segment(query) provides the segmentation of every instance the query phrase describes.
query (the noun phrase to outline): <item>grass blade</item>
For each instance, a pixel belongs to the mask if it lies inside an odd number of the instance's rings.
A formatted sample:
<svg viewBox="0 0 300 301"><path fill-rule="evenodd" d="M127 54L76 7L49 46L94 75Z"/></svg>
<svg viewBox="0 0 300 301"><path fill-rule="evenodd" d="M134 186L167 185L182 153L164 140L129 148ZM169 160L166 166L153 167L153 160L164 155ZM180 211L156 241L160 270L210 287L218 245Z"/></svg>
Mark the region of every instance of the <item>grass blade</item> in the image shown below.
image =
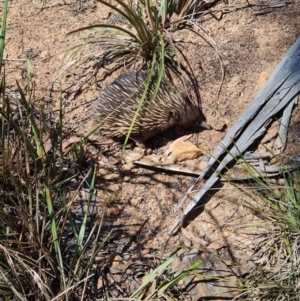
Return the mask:
<svg viewBox="0 0 300 301"><path fill-rule="evenodd" d="M132 298L133 298L137 296L139 292L140 292L150 283L172 262L182 254L183 250L184 249L180 249L167 260L153 271L149 276L145 282L129 297Z"/></svg>
<svg viewBox="0 0 300 301"><path fill-rule="evenodd" d="M3 57L4 49L5 38L6 28L7 18L8 4L8 0L4 0L3 8L2 21L0 35L0 73L1 73Z"/></svg>

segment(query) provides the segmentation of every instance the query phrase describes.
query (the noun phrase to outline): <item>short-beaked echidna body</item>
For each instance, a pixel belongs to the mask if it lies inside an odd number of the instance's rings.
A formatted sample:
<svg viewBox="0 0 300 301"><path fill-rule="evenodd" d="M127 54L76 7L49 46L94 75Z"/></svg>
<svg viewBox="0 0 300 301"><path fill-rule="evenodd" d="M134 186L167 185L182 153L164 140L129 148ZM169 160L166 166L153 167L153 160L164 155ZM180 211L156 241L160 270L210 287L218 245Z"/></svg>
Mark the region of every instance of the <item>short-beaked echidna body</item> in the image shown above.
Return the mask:
<svg viewBox="0 0 300 301"><path fill-rule="evenodd" d="M151 96L155 87L156 78L153 78L142 106L129 137L139 143L143 143L158 133L162 132L173 126L177 125L186 127L194 125L197 121L201 124L201 113L200 108L187 98L170 83L165 81L161 82L158 92L155 99L151 101ZM143 94L148 74L146 71L135 71L122 75L103 90L95 103L93 110L93 115L97 122L102 124L100 128L103 134L110 137L120 139L124 138L127 134L133 118Z"/></svg>

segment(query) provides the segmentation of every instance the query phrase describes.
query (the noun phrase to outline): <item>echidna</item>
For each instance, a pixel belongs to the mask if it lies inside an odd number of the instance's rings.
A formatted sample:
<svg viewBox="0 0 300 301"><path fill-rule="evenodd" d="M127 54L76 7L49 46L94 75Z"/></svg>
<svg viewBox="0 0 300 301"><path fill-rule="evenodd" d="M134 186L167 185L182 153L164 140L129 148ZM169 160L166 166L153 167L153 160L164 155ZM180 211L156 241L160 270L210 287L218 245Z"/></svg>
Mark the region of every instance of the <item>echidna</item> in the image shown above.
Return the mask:
<svg viewBox="0 0 300 301"><path fill-rule="evenodd" d="M209 129L211 127L202 121L202 115L199 107L194 104L177 89L166 81L161 82L158 92L155 99L151 101L151 96L155 87L156 78L153 78L142 107L131 131L130 138L137 143L142 145L150 138L159 133L164 131L173 126L177 125L186 127L197 124ZM122 75L103 90L95 103L93 110L93 115L97 122L102 124L100 128L104 135L119 139L124 138L127 134L134 115L137 109L143 93L148 74L146 71L135 71Z"/></svg>

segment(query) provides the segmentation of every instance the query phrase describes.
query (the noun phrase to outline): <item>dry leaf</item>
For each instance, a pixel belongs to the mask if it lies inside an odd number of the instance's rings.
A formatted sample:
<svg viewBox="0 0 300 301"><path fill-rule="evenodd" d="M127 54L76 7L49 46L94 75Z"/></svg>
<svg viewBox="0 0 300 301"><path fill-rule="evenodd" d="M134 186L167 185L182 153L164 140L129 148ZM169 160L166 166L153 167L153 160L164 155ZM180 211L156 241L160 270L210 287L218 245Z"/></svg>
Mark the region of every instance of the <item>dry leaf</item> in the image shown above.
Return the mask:
<svg viewBox="0 0 300 301"><path fill-rule="evenodd" d="M217 250L222 248L223 246L224 248L224 244L219 243L215 242L212 243L207 246L208 249L212 249Z"/></svg>
<svg viewBox="0 0 300 301"><path fill-rule="evenodd" d="M73 144L81 141L81 138L80 138L76 136L73 136L67 140L63 142L62 146L62 150L65 151L67 147L71 144Z"/></svg>
<svg viewBox="0 0 300 301"><path fill-rule="evenodd" d="M43 144L45 153L49 153L48 152L52 147L52 142L49 136L43 141Z"/></svg>
<svg viewBox="0 0 300 301"><path fill-rule="evenodd" d="M174 145L172 151L172 158L174 162L179 161L190 159L193 159L197 157L201 154L201 150L196 146L192 143L188 141L184 141L186 142L179 142L175 144Z"/></svg>
<svg viewBox="0 0 300 301"><path fill-rule="evenodd" d="M169 147L166 151L165 155L168 156L172 151L174 145L179 142L183 142L187 140L191 137L192 137L192 134L188 134L190 135L186 135L179 138L175 140L171 143Z"/></svg>
<svg viewBox="0 0 300 301"><path fill-rule="evenodd" d="M98 290L102 288L103 286L103 281L101 277L99 277L97 283L97 288Z"/></svg>
<svg viewBox="0 0 300 301"><path fill-rule="evenodd" d="M132 256L132 260L136 260L139 259L145 255L150 253L152 251L148 249L144 249L146 250L143 250L140 252Z"/></svg>

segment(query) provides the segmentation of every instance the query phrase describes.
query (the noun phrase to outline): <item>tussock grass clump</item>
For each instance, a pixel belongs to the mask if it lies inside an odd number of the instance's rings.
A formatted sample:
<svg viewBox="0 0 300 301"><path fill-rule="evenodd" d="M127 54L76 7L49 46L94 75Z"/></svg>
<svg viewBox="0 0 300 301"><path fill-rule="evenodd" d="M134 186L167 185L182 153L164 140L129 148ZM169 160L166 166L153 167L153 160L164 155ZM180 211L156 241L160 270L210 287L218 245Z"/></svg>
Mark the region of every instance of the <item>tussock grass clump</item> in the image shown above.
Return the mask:
<svg viewBox="0 0 300 301"><path fill-rule="evenodd" d="M261 218L267 221L267 225L264 229L263 233L259 235L255 251L251 261L256 264L246 282L244 292L239 298L243 300L299 300L300 290L299 282L300 280L300 213L300 172L299 168L293 172L286 171L277 184L272 183L267 179L253 175L249 167L245 167L252 176L255 183L255 189L254 202L247 205ZM240 187L244 193L251 197L254 194L244 187Z"/></svg>
<svg viewBox="0 0 300 301"><path fill-rule="evenodd" d="M99 3L110 8L114 17L104 23L85 27L71 32L71 33L84 32L80 37L71 44L63 61L64 66L61 72L80 61L94 60L95 74L101 67L112 72L120 68L129 69L132 64L149 68L151 65L153 70L161 75L164 71L165 66L174 70L180 73L181 67L178 58L181 54L184 62L186 59L177 45L178 44L173 37L173 33L179 30L185 29L190 31L197 36L204 39L216 50L215 44L211 38L196 22L196 18L200 12L203 12L208 4L203 1L176 1L168 0L158 1L146 0L140 1L132 0L126 1L116 0L112 1L98 0ZM80 55L87 45L91 45L92 50ZM67 65L65 62L67 55L69 55ZM218 4L216 0L212 5Z"/></svg>
<svg viewBox="0 0 300 301"><path fill-rule="evenodd" d="M39 107L23 93L19 86L19 96L15 99L8 98L5 89L1 95L3 105L0 109L1 135L0 151L1 155L0 184L0 217L0 290L2 295L13 296L19 300L29 300L28 298L35 300L50 300L60 293L68 299L82 279L86 277L86 271L90 266L86 260L79 251L80 238L77 233L77 251L72 256L62 248L61 242L64 226L68 220L72 221L70 210L71 206L66 205L72 202L68 187L69 181L77 175L73 172L65 166L73 166L73 170L78 168L75 163L80 161L80 152L65 153L62 149L63 137L62 129L59 123L55 126L50 127L43 107ZM85 260L84 270L82 265Z"/></svg>
<svg viewBox="0 0 300 301"><path fill-rule="evenodd" d="M81 250L85 248L82 238L86 226L83 222L79 230L72 228L75 238L75 252L71 254L62 247L61 241L67 220L72 225L72 217L70 212L72 200L68 187L71 179L78 175L70 170L78 170L83 157L82 144L69 151L63 150L63 142L67 136L62 129L62 104L56 116L58 121L50 120L47 111L44 107L39 105L32 96L29 61L26 63L26 88L22 88L17 82L16 91L7 91L5 84L5 73L1 72L0 108L0 215L0 295L6 300L51 300L59 296L65 300L69 300L79 289L84 296L86 280L90 277L91 260ZM4 4L0 41L0 66L2 67L8 0Z"/></svg>

